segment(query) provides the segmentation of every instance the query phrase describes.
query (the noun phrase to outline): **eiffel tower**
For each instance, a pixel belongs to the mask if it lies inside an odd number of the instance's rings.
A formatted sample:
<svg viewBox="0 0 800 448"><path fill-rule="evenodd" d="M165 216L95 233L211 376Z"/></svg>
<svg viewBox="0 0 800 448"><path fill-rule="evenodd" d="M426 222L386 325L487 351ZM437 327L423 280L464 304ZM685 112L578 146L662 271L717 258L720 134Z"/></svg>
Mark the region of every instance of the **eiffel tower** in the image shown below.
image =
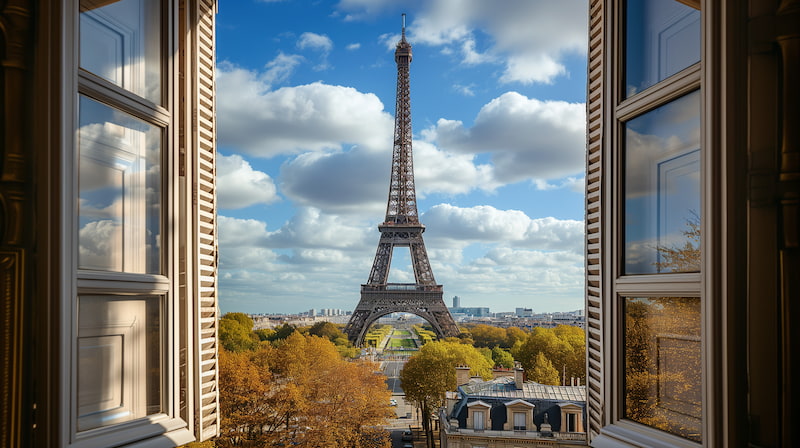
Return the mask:
<svg viewBox="0 0 800 448"><path fill-rule="evenodd" d="M429 322L439 337L457 336L460 332L442 299L443 293L442 285L436 284L431 268L422 236L426 227L419 222L416 202L413 167L409 75L409 69L412 58L411 46L405 39L405 15L404 13L401 39L396 46L395 59L398 69L394 139L389 194L385 221L378 226L381 236L367 284L361 284L361 298L344 331L355 345L361 345L368 327L381 317L394 312L405 312L414 314ZM416 283L388 283L388 276L394 247L405 247L409 248Z"/></svg>

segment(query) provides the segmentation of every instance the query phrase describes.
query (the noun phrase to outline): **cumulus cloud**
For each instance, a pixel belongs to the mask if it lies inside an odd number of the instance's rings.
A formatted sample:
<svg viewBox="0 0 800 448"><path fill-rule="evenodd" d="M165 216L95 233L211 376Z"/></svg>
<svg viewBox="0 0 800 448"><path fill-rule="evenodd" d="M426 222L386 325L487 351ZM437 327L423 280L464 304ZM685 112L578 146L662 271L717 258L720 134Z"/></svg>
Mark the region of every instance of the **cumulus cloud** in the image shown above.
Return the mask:
<svg viewBox="0 0 800 448"><path fill-rule="evenodd" d="M269 175L260 171L254 170L248 162L238 155L225 156L220 154L217 157L217 193L220 209L237 209L259 204L269 204L279 200L276 187Z"/></svg>
<svg viewBox="0 0 800 448"><path fill-rule="evenodd" d="M273 248L295 248L308 249L312 251L324 249L364 249L368 234L375 232L365 226L354 225L348 220L336 215L326 214L317 209L305 207L300 209L296 215L279 229L266 237L265 244Z"/></svg>
<svg viewBox="0 0 800 448"><path fill-rule="evenodd" d="M311 32L304 32L300 37L296 44L298 48L302 50L307 49L314 50L320 52L321 54L319 63L313 67L316 71L325 70L331 67L328 62L328 56L333 47L333 42L328 36L318 34Z"/></svg>
<svg viewBox="0 0 800 448"><path fill-rule="evenodd" d="M434 0L420 4L421 12L411 19L407 33L412 44L424 44L442 47L444 53L456 55L465 64L491 63L502 64L504 68L499 80L508 83L552 83L556 77L567 74L562 59L569 54L586 54L587 36L588 8L586 0L569 0L556 2L548 0L505 0L500 8L493 2L478 0ZM350 20L362 19L397 7L389 1L343 0L339 4L340 9L347 12ZM479 53L475 51L476 37L486 35L492 45ZM381 40L391 49L399 38L398 34L384 35Z"/></svg>
<svg viewBox="0 0 800 448"><path fill-rule="evenodd" d="M346 47L347 50L352 51L359 49L361 46L361 44L359 43L350 43L352 44L348 44Z"/></svg>
<svg viewBox="0 0 800 448"><path fill-rule="evenodd" d="M82 267L118 270L123 268L122 264L123 228L121 222L110 220L97 220L86 223L79 231L79 263Z"/></svg>
<svg viewBox="0 0 800 448"><path fill-rule="evenodd" d="M423 131L423 138L439 145L444 150L463 153L491 153L497 179L503 182L510 183L526 179L556 179L583 171L585 162L585 110L583 104L530 99L515 92L507 92L484 106L478 114L472 128L466 128L461 121L440 119L435 126Z"/></svg>
<svg viewBox="0 0 800 448"><path fill-rule="evenodd" d="M391 155L388 149L382 152L370 151L357 147L350 150L330 153L304 153L286 162L281 168L281 188L286 196L300 204L317 208L329 213L351 214L364 214L375 218L385 211Z"/></svg>
<svg viewBox="0 0 800 448"><path fill-rule="evenodd" d="M327 35L310 32L303 32L297 42L297 47L301 49L312 49L324 52L329 52L333 47L333 42Z"/></svg>
<svg viewBox="0 0 800 448"><path fill-rule="evenodd" d="M367 151L357 147L349 150L329 153L303 153L282 165L280 181L282 192L291 199L301 204L322 209L326 212L371 217L379 216L385 212L388 189L391 160L391 155L388 144L384 152ZM453 195L467 193L474 190L493 191L501 184L495 181L492 167L488 165L474 164L474 155L443 152L428 142L416 141L412 143L414 155L414 173L417 196L421 198L434 193Z"/></svg>
<svg viewBox="0 0 800 448"><path fill-rule="evenodd" d="M345 143L358 144L372 148L385 148L390 145L393 126L392 117L383 110L383 103L373 94L360 92L353 88L316 83L270 90L271 85L265 73L258 73L228 65L218 67L217 100L220 145L234 147L252 156L267 157L310 151L338 149Z"/></svg>
<svg viewBox="0 0 800 448"><path fill-rule="evenodd" d="M552 217L538 218L531 218L521 211L515 210L500 210L488 205L463 208L447 204L439 204L427 211L421 218L429 229L428 233L433 237L452 241L513 244L516 248L525 248L541 250L567 250L581 253L583 246L584 222L572 220L560 220Z"/></svg>
<svg viewBox="0 0 800 448"><path fill-rule="evenodd" d="M465 96L469 96L470 97L475 96L475 91L476 85L473 83L467 84L469 85L455 84L453 85L453 89L457 92Z"/></svg>

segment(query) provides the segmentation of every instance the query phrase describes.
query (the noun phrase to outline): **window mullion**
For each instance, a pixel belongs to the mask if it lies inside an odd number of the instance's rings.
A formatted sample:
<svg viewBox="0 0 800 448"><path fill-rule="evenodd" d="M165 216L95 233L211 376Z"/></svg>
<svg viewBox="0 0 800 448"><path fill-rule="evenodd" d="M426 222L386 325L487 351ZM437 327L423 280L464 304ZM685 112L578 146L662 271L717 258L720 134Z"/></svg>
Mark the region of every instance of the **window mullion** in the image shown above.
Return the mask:
<svg viewBox="0 0 800 448"><path fill-rule="evenodd" d="M100 77L84 70L79 68L79 92L111 105L115 108L162 128L168 127L170 120L170 114L167 109L130 92L125 89L107 82Z"/></svg>

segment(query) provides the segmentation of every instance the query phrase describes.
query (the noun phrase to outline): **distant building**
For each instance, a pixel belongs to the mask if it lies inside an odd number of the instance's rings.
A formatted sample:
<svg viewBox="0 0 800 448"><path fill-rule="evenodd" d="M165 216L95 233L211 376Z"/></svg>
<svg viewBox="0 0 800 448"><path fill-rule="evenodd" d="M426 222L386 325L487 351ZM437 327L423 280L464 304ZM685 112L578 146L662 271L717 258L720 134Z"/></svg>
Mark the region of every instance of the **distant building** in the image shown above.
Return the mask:
<svg viewBox="0 0 800 448"><path fill-rule="evenodd" d="M461 314L474 317L487 317L491 315L490 309L487 307L454 307L449 309L452 314Z"/></svg>
<svg viewBox="0 0 800 448"><path fill-rule="evenodd" d="M460 298L459 296L455 296L452 298L453 308L459 308L461 307L460 302Z"/></svg>
<svg viewBox="0 0 800 448"><path fill-rule="evenodd" d="M530 308L519 308L519 307L515 309L515 313L517 317L532 317L533 315L533 310Z"/></svg>
<svg viewBox="0 0 800 448"><path fill-rule="evenodd" d="M543 447L571 447L587 445L585 426L586 419L585 386L552 386L524 380L522 368L515 369L488 381L469 377L469 368L457 368L458 392L449 395L448 406L440 410L440 448L470 448L474 447L497 448L516 447L521 445Z"/></svg>

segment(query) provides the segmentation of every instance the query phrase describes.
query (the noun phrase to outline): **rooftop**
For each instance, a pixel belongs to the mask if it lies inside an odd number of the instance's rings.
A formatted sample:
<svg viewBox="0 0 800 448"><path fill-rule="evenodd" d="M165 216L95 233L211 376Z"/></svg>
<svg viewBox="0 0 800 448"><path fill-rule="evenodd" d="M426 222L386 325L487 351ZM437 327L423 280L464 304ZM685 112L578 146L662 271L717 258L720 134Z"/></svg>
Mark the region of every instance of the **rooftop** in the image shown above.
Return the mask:
<svg viewBox="0 0 800 448"><path fill-rule="evenodd" d="M522 389L517 389L513 377L502 377L491 380L485 381L478 379L473 379L467 384L460 387L466 395L474 396L506 398L517 398L540 399L563 401L578 401L585 402L586 398L586 391L584 386L557 386L541 384L535 382L529 381L524 382Z"/></svg>

